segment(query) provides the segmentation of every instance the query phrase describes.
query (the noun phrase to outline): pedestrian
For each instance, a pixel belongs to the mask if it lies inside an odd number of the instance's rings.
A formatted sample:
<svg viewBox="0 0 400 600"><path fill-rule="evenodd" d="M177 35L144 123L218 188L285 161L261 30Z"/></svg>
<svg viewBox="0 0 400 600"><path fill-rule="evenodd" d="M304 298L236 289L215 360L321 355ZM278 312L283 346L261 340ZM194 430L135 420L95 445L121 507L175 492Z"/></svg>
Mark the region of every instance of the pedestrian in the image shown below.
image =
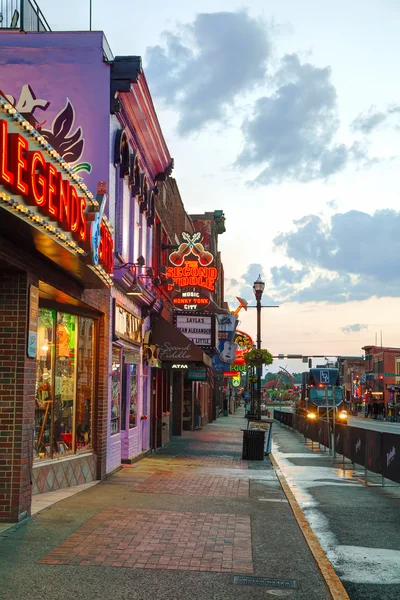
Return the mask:
<svg viewBox="0 0 400 600"><path fill-rule="evenodd" d="M201 430L201 407L200 402L198 398L197 399L196 397L194 406L195 426L195 430Z"/></svg>

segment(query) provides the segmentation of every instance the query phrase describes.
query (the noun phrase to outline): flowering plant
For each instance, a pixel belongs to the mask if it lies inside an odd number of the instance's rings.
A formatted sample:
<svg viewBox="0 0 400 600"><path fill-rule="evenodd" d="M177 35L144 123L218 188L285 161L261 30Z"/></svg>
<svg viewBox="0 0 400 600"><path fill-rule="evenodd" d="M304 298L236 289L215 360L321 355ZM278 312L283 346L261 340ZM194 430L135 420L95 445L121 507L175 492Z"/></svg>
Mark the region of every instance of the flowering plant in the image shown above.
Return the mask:
<svg viewBox="0 0 400 600"><path fill-rule="evenodd" d="M260 349L260 350L256 349L252 349L244 355L245 364L249 366L260 367L263 365L268 365L272 364L273 360L272 354L267 350Z"/></svg>

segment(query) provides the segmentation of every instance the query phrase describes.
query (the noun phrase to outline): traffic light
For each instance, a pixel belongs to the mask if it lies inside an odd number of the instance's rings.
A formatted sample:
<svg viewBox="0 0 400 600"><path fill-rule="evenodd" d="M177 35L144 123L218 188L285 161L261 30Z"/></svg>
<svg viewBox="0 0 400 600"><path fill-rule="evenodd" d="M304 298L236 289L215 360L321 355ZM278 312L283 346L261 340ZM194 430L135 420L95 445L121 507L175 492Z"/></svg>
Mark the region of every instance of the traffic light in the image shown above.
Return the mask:
<svg viewBox="0 0 400 600"><path fill-rule="evenodd" d="M308 360L308 365L311 370L312 367L312 360L310 357Z"/></svg>
<svg viewBox="0 0 400 600"><path fill-rule="evenodd" d="M384 377L383 375L380 375L379 378L380 381L383 381Z"/></svg>

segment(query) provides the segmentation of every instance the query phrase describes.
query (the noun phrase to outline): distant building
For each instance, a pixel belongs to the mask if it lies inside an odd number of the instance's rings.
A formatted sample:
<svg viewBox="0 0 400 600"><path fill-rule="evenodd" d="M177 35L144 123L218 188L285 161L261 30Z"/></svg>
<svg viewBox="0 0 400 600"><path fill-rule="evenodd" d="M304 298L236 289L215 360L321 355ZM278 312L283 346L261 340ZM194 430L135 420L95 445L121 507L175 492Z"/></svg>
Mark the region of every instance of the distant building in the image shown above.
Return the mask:
<svg viewBox="0 0 400 600"><path fill-rule="evenodd" d="M388 406L391 402L391 393L388 387L396 384L396 358L400 353L400 349L387 347L375 346L370 345L362 348L365 352L366 373L366 377L364 397L366 405L366 413L371 416L382 416L387 415Z"/></svg>

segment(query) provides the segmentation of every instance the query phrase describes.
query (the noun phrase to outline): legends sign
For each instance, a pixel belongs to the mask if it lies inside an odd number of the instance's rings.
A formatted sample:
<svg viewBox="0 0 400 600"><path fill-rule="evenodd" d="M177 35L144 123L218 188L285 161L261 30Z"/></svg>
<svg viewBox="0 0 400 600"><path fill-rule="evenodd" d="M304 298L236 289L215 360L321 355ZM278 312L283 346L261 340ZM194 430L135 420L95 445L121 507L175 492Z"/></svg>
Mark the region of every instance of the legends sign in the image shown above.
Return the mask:
<svg viewBox="0 0 400 600"><path fill-rule="evenodd" d="M106 218L102 218L95 229L92 224L99 209L99 203L87 189L87 187L60 156L34 128L12 107L0 98L0 108L4 114L0 120L0 207L28 222L71 252L80 256L92 256L91 262L98 274L107 280L113 268L113 247L112 230ZM94 248L98 253L97 259L93 261ZM96 245L92 237L97 230Z"/></svg>

